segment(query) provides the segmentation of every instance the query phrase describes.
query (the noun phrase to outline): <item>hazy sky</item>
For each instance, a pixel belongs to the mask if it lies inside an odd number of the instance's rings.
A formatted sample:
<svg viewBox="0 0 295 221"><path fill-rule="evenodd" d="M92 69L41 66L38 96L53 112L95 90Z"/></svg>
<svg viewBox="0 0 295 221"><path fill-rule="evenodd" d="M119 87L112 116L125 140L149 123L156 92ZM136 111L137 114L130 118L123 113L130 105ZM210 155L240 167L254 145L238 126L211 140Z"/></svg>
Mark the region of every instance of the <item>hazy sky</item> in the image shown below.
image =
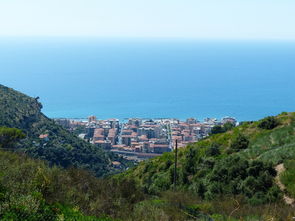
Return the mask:
<svg viewBox="0 0 295 221"><path fill-rule="evenodd" d="M278 39L295 40L295 0L0 0L0 36L88 36L111 37L155 37L188 38L247 39Z"/></svg>

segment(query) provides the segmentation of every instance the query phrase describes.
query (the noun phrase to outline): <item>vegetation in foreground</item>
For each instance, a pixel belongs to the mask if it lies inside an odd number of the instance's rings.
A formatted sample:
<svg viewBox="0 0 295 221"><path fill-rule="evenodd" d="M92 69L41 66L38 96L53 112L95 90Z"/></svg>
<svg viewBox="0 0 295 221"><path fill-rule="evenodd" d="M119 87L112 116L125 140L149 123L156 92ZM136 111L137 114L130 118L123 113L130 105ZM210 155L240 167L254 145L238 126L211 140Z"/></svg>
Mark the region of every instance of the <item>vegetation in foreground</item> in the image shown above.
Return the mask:
<svg viewBox="0 0 295 221"><path fill-rule="evenodd" d="M84 171L76 169L68 169L66 170L56 167L49 168L43 161L33 160L23 154L12 153L8 151L0 151L0 220L7 220L102 220L168 220L211 220L235 220L239 220L240 216L245 218L242 220L266 220L270 218L274 218L274 220L287 220L292 216L293 209L282 202L252 206L241 196L232 197L228 196L219 197L210 201L204 201L195 194L192 194L186 191L165 191L156 196L144 194L140 187L137 186L134 180L128 178L120 181L113 179L99 179Z"/></svg>
<svg viewBox="0 0 295 221"><path fill-rule="evenodd" d="M281 176L281 180L285 184L288 194L294 195L294 156L292 150L295 113L285 113L275 118L280 124L272 129L262 129L258 127L259 122L246 123L226 133L217 134L181 150L179 156L177 188L173 189L173 175L172 171L174 160L173 153L167 153L162 156L142 163L137 167L121 174L106 178L99 179L85 171L74 168L65 170L58 167L49 167L45 162L32 159L22 153L14 153L10 151L0 151L0 218L6 220L108 220L193 220L291 220L295 214L294 207L285 204L282 198L282 192L275 183L274 178L277 174L273 166L279 163L284 163L286 170ZM0 128L2 140L6 140L7 136L18 134L15 139L23 139L21 133L18 129ZM272 137L272 144L283 145L266 147L267 138ZM13 146L15 142L9 142Z"/></svg>

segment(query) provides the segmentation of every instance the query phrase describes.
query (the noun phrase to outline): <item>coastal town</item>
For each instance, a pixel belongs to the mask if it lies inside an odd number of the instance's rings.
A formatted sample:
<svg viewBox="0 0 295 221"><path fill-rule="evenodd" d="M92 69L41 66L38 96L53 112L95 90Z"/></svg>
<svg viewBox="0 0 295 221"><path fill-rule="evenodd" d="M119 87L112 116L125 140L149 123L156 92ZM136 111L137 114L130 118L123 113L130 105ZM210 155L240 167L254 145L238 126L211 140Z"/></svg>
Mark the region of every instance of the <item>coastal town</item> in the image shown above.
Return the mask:
<svg viewBox="0 0 295 221"><path fill-rule="evenodd" d="M221 126L227 123L235 125L237 124L237 120L232 117L225 117L220 120L213 118L206 118L201 122L194 118L190 118L183 121L176 119L150 119L132 118L123 120L115 119L100 120L93 116L89 116L88 119L55 119L55 121L69 130L74 132L81 138L95 145L118 154L130 160L139 161L161 155L163 153L172 151L175 147L176 139L178 142L178 147L180 148L209 136L213 127L219 125Z"/></svg>

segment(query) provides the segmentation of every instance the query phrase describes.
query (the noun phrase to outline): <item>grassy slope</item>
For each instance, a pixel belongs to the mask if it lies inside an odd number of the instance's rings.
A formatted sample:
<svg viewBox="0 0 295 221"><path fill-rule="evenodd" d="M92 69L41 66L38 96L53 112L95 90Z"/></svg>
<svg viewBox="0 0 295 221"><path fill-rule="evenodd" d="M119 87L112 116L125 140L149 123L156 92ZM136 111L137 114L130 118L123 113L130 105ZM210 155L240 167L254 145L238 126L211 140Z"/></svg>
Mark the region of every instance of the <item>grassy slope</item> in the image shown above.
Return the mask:
<svg viewBox="0 0 295 221"><path fill-rule="evenodd" d="M51 165L59 165L65 167L69 167L73 166L89 170L95 173L95 175L100 176L115 170L113 169L111 162L113 160L120 160L124 168L125 161L112 154L106 152L78 138L74 135L55 123L54 121L48 118L43 114L41 112L42 105L37 100L7 87L0 85L0 105L1 109L0 116L0 126L14 127L22 130L27 134L27 138L20 143L19 148L21 148L27 153L33 157L49 161ZM39 135L44 133L49 134L49 141L45 141L39 138Z"/></svg>
<svg viewBox="0 0 295 221"><path fill-rule="evenodd" d="M281 175L281 179L282 183L286 186L287 191L293 199L294 197L295 199L295 160L288 160L284 165L286 169L286 171Z"/></svg>
<svg viewBox="0 0 295 221"><path fill-rule="evenodd" d="M215 135L180 150L179 152L178 175L178 185L180 189L190 189L205 177L212 171L214 167L206 168L207 164L217 164L230 157L239 156L247 160L251 163L254 160L258 160L267 164L271 163L274 165L291 159L295 159L295 113L283 113L275 118L280 122L280 125L271 130L259 129L258 122L246 123L226 133ZM142 163L134 169L127 172L127 176L135 177L143 188L148 192L153 193L157 193L172 188L174 153L167 153L162 156ZM238 134L243 134L249 139L250 143L248 148L236 153L229 154L230 146L233 141ZM207 156L207 150L214 143L218 145L221 154L217 156ZM183 172L190 161L194 168L192 172ZM287 166L287 174L290 169Z"/></svg>
<svg viewBox="0 0 295 221"><path fill-rule="evenodd" d="M248 122L225 133L211 136L199 142L189 145L185 148L179 150L179 159L177 167L177 189L173 192L173 185L174 153L166 153L159 157L140 163L137 167L115 177L117 179L133 178L143 190L151 195L156 195L156 200L148 200L141 203L146 211L150 209L171 214L175 217L180 214L189 214L187 218L194 216L200 218L205 214L216 220L241 220L242 216L244 220L291 220L295 213L294 209L283 202L281 192L274 182L275 175L274 166L280 163L284 163L287 171L282 176L282 182L286 185L288 193L294 196L294 170L295 148L295 113L283 113L275 117L279 122L279 126L269 130L258 128L260 122ZM249 148L236 152L232 150L231 145L241 133L249 139ZM214 155L208 155L208 151L213 146L218 147L220 154ZM231 188L236 187L236 194ZM202 184L205 191L202 192Z"/></svg>

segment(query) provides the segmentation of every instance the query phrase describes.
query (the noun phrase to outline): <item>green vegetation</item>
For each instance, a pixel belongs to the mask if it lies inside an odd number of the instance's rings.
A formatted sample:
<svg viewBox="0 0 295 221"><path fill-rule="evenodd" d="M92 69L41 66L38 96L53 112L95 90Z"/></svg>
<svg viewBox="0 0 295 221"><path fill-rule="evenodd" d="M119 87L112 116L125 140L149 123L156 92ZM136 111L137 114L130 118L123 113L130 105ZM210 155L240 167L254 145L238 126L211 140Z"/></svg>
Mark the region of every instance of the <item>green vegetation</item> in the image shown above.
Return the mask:
<svg viewBox="0 0 295 221"><path fill-rule="evenodd" d="M254 206L250 206L242 196L230 197L232 196L218 196L213 200L203 200L195 194L191 192L183 190L161 192L159 195L146 195L136 183L133 179L126 177L122 179L98 179L87 172L77 169L63 169L56 167L49 168L45 162L31 159L24 154L0 151L0 220L14 220L12 221L33 220L68 220L111 221L119 220L152 221L164 220L168 221L191 220L209 220L209 216L215 220L241 220L234 217L244 217L244 220L266 220L272 218L275 220L288 220L288 216L292 214L293 210L287 206L280 202ZM240 208L236 212L232 213L236 208Z"/></svg>
<svg viewBox="0 0 295 221"><path fill-rule="evenodd" d="M20 140L25 138L25 135L21 130L14 128L0 127L0 148L6 147L7 148L12 148L16 142Z"/></svg>
<svg viewBox="0 0 295 221"><path fill-rule="evenodd" d="M91 221L98 220L104 221L111 220L110 218L95 218L94 214L91 210L92 203L98 200L96 190L100 188L100 182L95 178L86 172L78 170L63 170L56 167L50 168L43 162L31 159L23 154L19 154L0 151L0 220L6 220L21 221L26 220L30 221L49 220L87 220ZM97 202L97 210L100 209ZM104 214L98 217L106 217ZM87 213L89 216L82 215Z"/></svg>
<svg viewBox="0 0 295 221"><path fill-rule="evenodd" d="M249 145L249 141L246 136L242 135L244 134L239 133L236 138L232 141L231 146L231 150L232 150L236 152L240 151L244 149L247 149Z"/></svg>
<svg viewBox="0 0 295 221"><path fill-rule="evenodd" d="M283 162L287 165L284 179L289 193L292 194L293 178L292 165L287 161L295 159L295 113L284 113L276 117L269 117L257 122L245 122L241 126L233 128L225 133L215 134L194 144L189 145L185 148L180 150L177 168L177 185L178 191L184 191L196 196L197 199L202 199L200 203L202 205L207 203L211 204L216 203L216 199L222 198L237 199L238 203L250 208L282 203L282 193L274 181L276 174L274 166ZM122 175L118 175L118 178L123 177L133 177L147 194L160 195L165 191L169 191L173 189L174 164L174 153L167 153L162 156L140 164L135 168L128 171ZM287 220L288 215L292 214L289 209L285 209L286 214L280 214ZM222 211L227 209L220 210L215 207L213 212L225 215ZM263 215L254 209L252 214L260 217ZM222 207L226 205L219 205Z"/></svg>
<svg viewBox="0 0 295 221"><path fill-rule="evenodd" d="M111 160L121 160L124 166L125 161L85 142L56 124L40 112L42 106L38 101L0 85L0 139L0 210L0 220L136 220L163 221L200 220L232 221L243 220L268 220L289 221L295 216L294 208L285 204L280 190L274 181L276 175L275 166L284 163L286 170L281 176L281 181L286 187L287 194L294 197L295 157L295 113L283 113L275 117L269 117L257 122L245 122L237 127L226 126L223 130L215 132L209 137L179 150L176 190L174 187L174 153L166 153L161 156L141 163L123 173L103 178L98 178L92 175L101 176L115 171L111 165Z"/></svg>
<svg viewBox="0 0 295 221"><path fill-rule="evenodd" d="M235 125L229 122L228 122L223 125L217 125L213 127L211 133L212 135L226 132L234 128L235 126Z"/></svg>
<svg viewBox="0 0 295 221"><path fill-rule="evenodd" d="M268 116L270 117L267 117L261 120L258 125L259 128L264 129L270 130L273 129L279 125L279 124L278 120L274 117L272 116Z"/></svg>
<svg viewBox="0 0 295 221"><path fill-rule="evenodd" d="M86 169L93 172L97 176L101 176L110 173L118 172L118 169L113 168L112 161L120 161L123 169L131 165L130 163L123 159L113 154L109 153L82 140L73 134L69 132L41 113L42 106L37 99L29 97L12 89L0 85L0 105L1 109L0 116L0 126L11 127L21 129L26 134L26 138L21 140L16 147L18 151L24 152L35 158L46 160L52 165L57 165L65 168L72 167ZM17 129L16 131L11 131L8 133L18 133ZM20 139L23 138L20 134L16 134Z"/></svg>
<svg viewBox="0 0 295 221"><path fill-rule="evenodd" d="M118 217L129 216L134 204L143 199L143 194L136 186L133 180L125 180L121 183L111 179L98 179L90 173L83 170L73 168L65 170L55 166L49 167L46 161L34 160L23 153L16 153L7 148L5 143L0 142L0 145L4 147L7 151L0 150L0 220L7 220L20 221L25 220L29 221L50 220L73 220L106 221L115 220L110 217ZM7 134L6 131L16 131L22 134L18 129L1 128L0 131L5 131L8 141L16 141L18 137L15 138L14 133Z"/></svg>
<svg viewBox="0 0 295 221"><path fill-rule="evenodd" d="M294 198L295 198L295 160L288 160L288 161L284 163L286 170L280 177L282 182L286 187L288 193Z"/></svg>

